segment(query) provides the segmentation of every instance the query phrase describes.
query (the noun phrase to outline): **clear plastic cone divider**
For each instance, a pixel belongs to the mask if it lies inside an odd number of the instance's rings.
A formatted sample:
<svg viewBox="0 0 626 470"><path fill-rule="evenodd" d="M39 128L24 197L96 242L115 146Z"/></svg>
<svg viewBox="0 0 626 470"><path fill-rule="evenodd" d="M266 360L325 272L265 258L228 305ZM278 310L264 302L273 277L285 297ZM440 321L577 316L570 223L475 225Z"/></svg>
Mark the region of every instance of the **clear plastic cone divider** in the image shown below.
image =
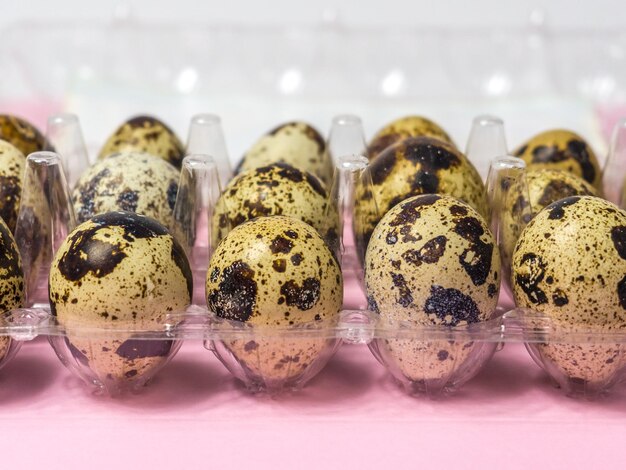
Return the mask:
<svg viewBox="0 0 626 470"><path fill-rule="evenodd" d="M48 302L48 276L53 256L76 224L76 220L61 156L56 152L42 151L33 153L27 156L22 196L15 234L16 241L20 252L25 278L26 306L46 306Z"/></svg>
<svg viewBox="0 0 626 470"><path fill-rule="evenodd" d="M222 187L223 189L233 176L233 172L224 136L220 117L214 114L204 113L193 116L190 123L186 148L186 155L210 155L216 165Z"/></svg>
<svg viewBox="0 0 626 470"><path fill-rule="evenodd" d="M59 154L66 178L70 190L74 187L79 177L89 167L89 159L79 120L75 114L63 113L50 116L47 122L46 135L46 150L55 152Z"/></svg>
<svg viewBox="0 0 626 470"><path fill-rule="evenodd" d="M498 117L490 115L481 115L474 118L470 134L466 146L466 155L474 165L483 179L487 177L490 162L494 158L500 156L507 155L508 153L503 120Z"/></svg>
<svg viewBox="0 0 626 470"><path fill-rule="evenodd" d="M612 133L609 150L603 169L603 188L606 199L616 204L622 209L626 208L626 193L625 189L626 161L626 118L622 118L614 126Z"/></svg>

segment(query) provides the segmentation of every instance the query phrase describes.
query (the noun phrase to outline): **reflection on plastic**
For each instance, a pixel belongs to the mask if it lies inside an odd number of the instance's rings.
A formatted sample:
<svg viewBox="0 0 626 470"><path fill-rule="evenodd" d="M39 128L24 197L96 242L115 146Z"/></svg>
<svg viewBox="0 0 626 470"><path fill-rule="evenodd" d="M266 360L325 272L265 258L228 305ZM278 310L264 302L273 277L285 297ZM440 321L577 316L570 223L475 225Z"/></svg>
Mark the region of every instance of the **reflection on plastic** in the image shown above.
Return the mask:
<svg viewBox="0 0 626 470"><path fill-rule="evenodd" d="M192 117L190 124L186 150L186 155L208 155L212 157L218 171L221 187L225 187L232 177L233 173L228 154L221 124L221 120L219 116L212 114L199 114Z"/></svg>
<svg viewBox="0 0 626 470"><path fill-rule="evenodd" d="M79 177L89 165L89 159L78 117L75 114L64 113L51 116L47 121L46 138L47 146L46 150L50 150L55 152L60 156L66 179L70 188L73 188Z"/></svg>

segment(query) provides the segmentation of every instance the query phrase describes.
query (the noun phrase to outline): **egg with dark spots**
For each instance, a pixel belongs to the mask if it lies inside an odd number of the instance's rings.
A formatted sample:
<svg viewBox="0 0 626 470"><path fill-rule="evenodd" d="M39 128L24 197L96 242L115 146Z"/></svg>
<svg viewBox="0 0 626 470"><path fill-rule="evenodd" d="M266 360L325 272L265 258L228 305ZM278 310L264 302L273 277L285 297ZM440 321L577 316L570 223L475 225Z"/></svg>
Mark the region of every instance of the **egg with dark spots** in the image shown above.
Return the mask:
<svg viewBox="0 0 626 470"><path fill-rule="evenodd" d="M411 197L389 210L374 230L365 257L365 281L370 308L378 314L383 325L397 325L404 321L419 326L429 325L462 326L491 319L496 309L500 283L500 258L495 240L482 216L468 204L450 196L432 194ZM471 344L442 341L419 341L386 339L381 345L391 357L395 357L399 368L412 380L443 379L462 366L471 353Z"/></svg>
<svg viewBox="0 0 626 470"><path fill-rule="evenodd" d="M551 169L567 171L580 177L595 187L600 193L602 192L601 183L602 176L597 158L590 146L582 137L575 133L567 130L558 129L546 131L536 135L523 144L513 152L514 155L524 160L528 169Z"/></svg>
<svg viewBox="0 0 626 470"><path fill-rule="evenodd" d="M97 158L102 159L119 152L144 152L161 158L175 167L180 169L185 155L185 150L181 141L170 127L160 120L152 116L141 115L132 118L122 124L107 140Z"/></svg>
<svg viewBox="0 0 626 470"><path fill-rule="evenodd" d="M17 148L8 142L0 139L0 215L13 233L15 230L21 197L24 171L25 165L25 157Z"/></svg>
<svg viewBox="0 0 626 470"><path fill-rule="evenodd" d="M535 216L522 232L515 247L512 263L512 282L515 301L518 307L530 308L545 315L551 320L554 331L573 333L591 330L609 333L626 329L626 213L610 202L591 196L572 196L550 204ZM568 378L596 385L609 379L623 366L621 360L613 360L615 345L567 344L556 342L534 346Z"/></svg>
<svg viewBox="0 0 626 470"><path fill-rule="evenodd" d="M138 213L154 218L166 226L170 227L178 189L179 171L164 160L145 153L131 152L123 152L112 155L106 159L98 161L81 175L73 191L72 195L78 223L83 222L98 214L118 210Z"/></svg>
<svg viewBox="0 0 626 470"><path fill-rule="evenodd" d="M361 180L356 189L354 223L355 231L360 250L363 254L374 229L384 214L397 204L412 196L424 194L444 194L456 197L468 203L486 219L489 213L487 204L485 187L480 176L475 168L465 156L452 146L442 141L427 137L407 138L389 147L373 160L368 168L370 178Z"/></svg>
<svg viewBox="0 0 626 470"><path fill-rule="evenodd" d="M273 215L282 215L297 218L312 226L324 235L328 225L326 212L328 196L325 186L318 178L310 173L302 171L286 163L277 163L246 171L236 176L226 187L217 203L213 216L213 234L216 240L221 240L232 228L257 217Z"/></svg>
<svg viewBox="0 0 626 470"><path fill-rule="evenodd" d="M273 129L259 139L243 156L236 169L236 174L259 167L263 167L275 163L286 163L315 175L326 184L330 184L333 173L332 163L326 152L326 146L324 138L314 127L307 123L295 121L283 124Z"/></svg>
<svg viewBox="0 0 626 470"><path fill-rule="evenodd" d="M119 383L145 381L170 358L179 346L170 340L141 340L133 337L132 330L162 330L168 314L183 311L190 303L193 290L191 269L183 249L164 226L151 218L128 212L110 212L96 216L76 227L62 244L53 259L49 277L49 299L52 313L67 332L66 344L76 361L89 369L104 383ZM93 331L111 328L110 334L98 336Z"/></svg>
<svg viewBox="0 0 626 470"><path fill-rule="evenodd" d="M3 220L0 219L0 315L12 309L23 307L25 302L25 292L24 275L20 255L16 243L10 230ZM7 336L0 336L0 365L10 350L12 341L11 337Z"/></svg>
<svg viewBox="0 0 626 470"><path fill-rule="evenodd" d="M291 380L304 374L334 343L334 339L324 335L294 338L287 333L282 339L271 332L308 327L333 327L337 322L343 299L343 282L340 267L327 245L315 229L300 220L283 216L259 217L236 227L219 244L211 259L207 273L206 288L208 308L222 319L244 323L265 332L258 337L254 348L249 347L248 340L224 340L224 345L249 372L264 379Z"/></svg>
<svg viewBox="0 0 626 470"><path fill-rule="evenodd" d="M377 132L368 146L368 155L371 161L388 147L398 142L410 137L429 137L440 140L453 146L456 146L446 131L437 124L431 120L421 116L407 116L391 122Z"/></svg>
<svg viewBox="0 0 626 470"><path fill-rule="evenodd" d="M508 256L512 255L515 244L523 228L531 219L535 215L548 205L566 197L586 195L596 196L597 192L593 186L574 174L567 171L546 169L527 170L525 178L510 186L507 191L505 197L505 210L502 215L502 242L505 247L505 252Z"/></svg>
<svg viewBox="0 0 626 470"><path fill-rule="evenodd" d="M45 148L45 139L42 133L31 123L21 118L10 115L0 115L0 139L9 142L19 150L25 157L31 153L41 151Z"/></svg>

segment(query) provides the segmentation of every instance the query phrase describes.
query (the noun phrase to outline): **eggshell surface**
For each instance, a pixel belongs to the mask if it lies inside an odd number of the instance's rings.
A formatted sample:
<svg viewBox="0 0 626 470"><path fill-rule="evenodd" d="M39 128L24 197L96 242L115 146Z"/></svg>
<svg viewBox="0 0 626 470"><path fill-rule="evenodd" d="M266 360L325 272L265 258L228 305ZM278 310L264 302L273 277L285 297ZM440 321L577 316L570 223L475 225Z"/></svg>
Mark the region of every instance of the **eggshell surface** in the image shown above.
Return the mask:
<svg viewBox="0 0 626 470"><path fill-rule="evenodd" d="M556 330L574 332L590 330L604 332L618 331L626 327L626 213L607 201L592 196L572 196L549 205L530 222L519 237L513 257L512 270L513 291L516 304L542 313L551 319ZM621 364L615 360L617 345L565 344L545 344L541 349L569 378L591 382L601 382L610 378Z"/></svg>
<svg viewBox="0 0 626 470"><path fill-rule="evenodd" d="M108 139L99 153L98 158L102 159L119 152L144 152L159 157L177 168L181 167L185 151L183 144L171 128L157 118L150 116L141 115L132 118L122 124Z"/></svg>
<svg viewBox="0 0 626 470"><path fill-rule="evenodd" d="M281 215L297 218L311 225L321 233L327 227L326 212L328 196L324 184L315 176L284 163L278 163L246 171L236 176L227 186L217 203L213 217L213 232L219 241L233 228L247 221L260 216Z"/></svg>
<svg viewBox="0 0 626 470"><path fill-rule="evenodd" d="M397 205L384 216L374 231L365 256L365 278L369 308L379 314L383 325L397 325L403 321L415 325L435 325L458 326L489 320L493 315L497 304L500 281L500 257L494 239L482 217L469 205L453 197L432 194L412 197ZM399 359L399 366L407 376L413 379L437 379L446 377L462 364L471 351L471 343L454 343L446 341L419 341L386 339L385 343L391 355Z"/></svg>
<svg viewBox="0 0 626 470"><path fill-rule="evenodd" d="M357 241L364 251L375 227L385 213L400 202L412 196L423 194L447 194L458 198L468 203L484 217L488 217L488 210L485 187L479 174L466 157L453 147L441 141L426 137L406 139L386 149L372 162L368 169L371 180L362 180L356 189L356 202L354 218L354 224Z"/></svg>
<svg viewBox="0 0 626 470"><path fill-rule="evenodd" d="M45 139L41 132L33 125L24 119L10 115L0 115L0 139L7 141L17 148L23 155L27 156L31 153L43 150L45 146Z"/></svg>
<svg viewBox="0 0 626 470"><path fill-rule="evenodd" d="M72 194L77 220L80 224L98 214L117 210L134 212L154 218L166 226L170 226L178 190L179 172L173 166L161 159L145 153L131 152L124 152L112 155L108 158L97 162L81 175Z"/></svg>
<svg viewBox="0 0 626 470"><path fill-rule="evenodd" d="M0 140L0 215L12 232L15 231L21 196L25 163L25 157L15 146L3 140Z"/></svg>
<svg viewBox="0 0 626 470"><path fill-rule="evenodd" d="M252 169L276 163L287 163L303 171L307 171L319 177L325 184L329 184L332 178L332 163L326 153L326 146L324 138L314 127L307 123L295 121L283 124L271 130L257 141L245 154L236 169L236 174Z"/></svg>
<svg viewBox="0 0 626 470"><path fill-rule="evenodd" d="M4 313L12 309L23 307L25 302L24 281L24 276L20 257L18 249L14 239L7 225L0 219L0 314ZM7 336L0 336L0 362L4 359L9 350L12 339Z"/></svg>
<svg viewBox="0 0 626 470"><path fill-rule="evenodd" d="M580 177L601 191L601 180L602 176L597 158L592 149L582 137L575 133L567 130L557 129L543 132L533 137L513 152L514 155L524 160L528 169L556 169L570 172Z"/></svg>
<svg viewBox="0 0 626 470"><path fill-rule="evenodd" d="M400 141L410 137L429 137L443 141L454 147L454 143L446 131L437 124L429 119L421 116L407 116L393 121L378 131L371 141L368 147L368 156L372 160L388 147Z"/></svg>
<svg viewBox="0 0 626 470"><path fill-rule="evenodd" d="M89 366L98 376L111 380L132 380L162 365L172 348L172 342L165 340L138 340L133 338L132 329L162 329L167 313L182 311L190 304L193 289L191 270L183 249L164 227L153 219L128 212L110 212L96 216L73 230L56 253L50 270L49 295L52 312L68 332L67 340L76 360ZM119 328L124 332L94 337L88 329Z"/></svg>
<svg viewBox="0 0 626 470"><path fill-rule="evenodd" d="M282 216L260 217L236 227L220 243L211 259L207 274L206 291L208 308L221 318L244 323L269 333L278 329L298 328L308 324L336 325L343 300L343 281L339 265L320 235L309 225L299 220ZM286 379L303 373L329 346L329 338L312 336L294 339L287 336L251 342L227 341L227 345L235 356L255 373L265 378Z"/></svg>

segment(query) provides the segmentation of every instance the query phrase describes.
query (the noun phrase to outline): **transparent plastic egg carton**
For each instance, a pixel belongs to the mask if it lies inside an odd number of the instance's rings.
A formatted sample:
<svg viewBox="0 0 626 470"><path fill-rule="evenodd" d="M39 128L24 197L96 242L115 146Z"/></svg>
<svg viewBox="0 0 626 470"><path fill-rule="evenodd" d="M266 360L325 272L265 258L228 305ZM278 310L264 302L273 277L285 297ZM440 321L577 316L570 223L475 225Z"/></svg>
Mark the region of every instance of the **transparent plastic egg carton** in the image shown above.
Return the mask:
<svg viewBox="0 0 626 470"><path fill-rule="evenodd" d="M2 362L7 362L23 341L46 334L62 362L95 391L111 395L140 390L175 354L182 341L202 341L247 389L275 394L300 388L325 366L342 342L368 345L373 354L407 392L435 397L455 391L480 371L503 342L524 342L539 365L570 395L596 396L610 390L623 376L617 353L607 374L587 380L556 367L544 344L610 346L614 352L626 341L626 335L596 331L556 331L547 318L535 312L512 309L504 281L500 305L488 322L458 327L427 327L408 324L382 325L376 314L367 310L361 268L351 227L354 185L368 172L364 138L384 122L406 114L422 114L433 118L457 137L470 133L464 150L486 180L492 209L492 229L501 247L504 273L510 256L501 239L502 178L523 179L524 164L509 156L502 119L479 113L489 110L505 118L508 138L517 143L545 127L566 127L580 132L603 157L605 149L603 116L619 113L625 100L618 80L624 64L611 58L611 48L624 46L621 34L553 35L539 26L517 31L358 31L331 24L317 28L270 28L262 30L228 27L203 28L178 26L164 29L124 20L111 25L54 26L19 26L4 32L0 62L17 86L0 88L0 103L10 110L30 109L37 100L41 115L49 115L47 135L56 152L31 154L27 166L28 190L39 196L49 250L33 251L33 229L23 220L16 236L25 265L30 308L9 312L0 333L11 345ZM186 248L194 271L194 305L149 331L132 328L100 329L58 324L47 309L47 274L51 256L75 224L68 191L110 129L137 111L152 113L187 131L187 154L179 185L188 189L176 202L172 231ZM265 130L293 118L309 120L328 133L327 146L337 168L329 199L343 221L339 239L334 241L344 276L344 309L334 325L313 324L271 331L217 319L205 309L204 284L211 249L208 220L224 181L238 156ZM128 340L136 357L143 347L161 361L151 366L109 377L90 362L83 350L94 350L113 340L118 348ZM617 177L626 173L624 145L614 143L605 175ZM301 363L297 352L315 342L315 359ZM55 114L59 108L78 114L86 132L84 140L76 115ZM274 365L284 357L283 374L275 374ZM150 47L130 50L126 44L142 42ZM408 59L406 43L416 44ZM37 53L22 54L25 47ZM202 114L207 109L218 114Z"/></svg>

